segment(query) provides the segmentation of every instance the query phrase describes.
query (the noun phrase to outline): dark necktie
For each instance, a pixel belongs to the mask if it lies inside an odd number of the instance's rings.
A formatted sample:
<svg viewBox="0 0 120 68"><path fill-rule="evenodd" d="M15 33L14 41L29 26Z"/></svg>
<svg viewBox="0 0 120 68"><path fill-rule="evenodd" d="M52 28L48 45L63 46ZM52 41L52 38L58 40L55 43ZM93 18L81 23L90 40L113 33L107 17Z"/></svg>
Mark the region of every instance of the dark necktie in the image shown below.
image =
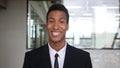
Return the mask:
<svg viewBox="0 0 120 68"><path fill-rule="evenodd" d="M58 56L59 56L56 52L55 57L54 68L59 68L58 60Z"/></svg>

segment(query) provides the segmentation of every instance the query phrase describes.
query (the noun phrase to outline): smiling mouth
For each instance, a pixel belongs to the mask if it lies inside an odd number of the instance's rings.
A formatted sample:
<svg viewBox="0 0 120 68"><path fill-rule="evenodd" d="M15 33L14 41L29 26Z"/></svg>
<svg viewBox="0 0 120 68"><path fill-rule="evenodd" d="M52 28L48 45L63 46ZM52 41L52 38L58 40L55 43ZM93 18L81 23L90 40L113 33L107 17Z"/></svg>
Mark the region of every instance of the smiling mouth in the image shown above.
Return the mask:
<svg viewBox="0 0 120 68"><path fill-rule="evenodd" d="M60 32L57 32L53 31L52 33L53 37L54 35L55 37L60 35Z"/></svg>

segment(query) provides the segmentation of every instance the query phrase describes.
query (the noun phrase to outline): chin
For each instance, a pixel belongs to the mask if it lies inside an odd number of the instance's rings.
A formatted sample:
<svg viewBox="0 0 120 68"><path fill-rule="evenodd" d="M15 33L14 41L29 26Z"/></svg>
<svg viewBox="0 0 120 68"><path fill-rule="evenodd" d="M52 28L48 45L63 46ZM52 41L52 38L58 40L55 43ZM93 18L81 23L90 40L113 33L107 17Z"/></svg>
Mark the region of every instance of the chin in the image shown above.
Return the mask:
<svg viewBox="0 0 120 68"><path fill-rule="evenodd" d="M57 43L55 42L60 42L60 39L51 39L51 42Z"/></svg>
<svg viewBox="0 0 120 68"><path fill-rule="evenodd" d="M59 42L61 40L51 40L54 42Z"/></svg>

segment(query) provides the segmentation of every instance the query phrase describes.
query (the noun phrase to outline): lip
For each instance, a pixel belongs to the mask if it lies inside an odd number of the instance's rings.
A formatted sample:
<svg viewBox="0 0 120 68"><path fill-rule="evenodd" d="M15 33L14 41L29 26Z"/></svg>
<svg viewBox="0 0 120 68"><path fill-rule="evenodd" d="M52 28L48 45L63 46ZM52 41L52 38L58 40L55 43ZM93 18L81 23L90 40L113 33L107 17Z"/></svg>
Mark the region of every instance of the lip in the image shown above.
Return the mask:
<svg viewBox="0 0 120 68"><path fill-rule="evenodd" d="M58 31L51 31L52 36L56 37L61 35L59 34L62 32Z"/></svg>

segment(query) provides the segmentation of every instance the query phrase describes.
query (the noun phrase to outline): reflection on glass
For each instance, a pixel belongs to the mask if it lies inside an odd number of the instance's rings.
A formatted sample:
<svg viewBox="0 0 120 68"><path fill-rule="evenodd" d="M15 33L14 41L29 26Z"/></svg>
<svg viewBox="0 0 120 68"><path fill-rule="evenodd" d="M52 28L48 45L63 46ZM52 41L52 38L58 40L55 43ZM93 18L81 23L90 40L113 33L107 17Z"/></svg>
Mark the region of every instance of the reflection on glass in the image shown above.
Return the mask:
<svg viewBox="0 0 120 68"><path fill-rule="evenodd" d="M32 48L33 49L41 46L47 42L47 36L46 38L47 34L46 36L45 23L45 15L47 11L48 7L47 9L47 2L45 1L28 1L28 15L27 20L28 18L27 23L27 28L28 26L27 31L28 31L27 36L27 48Z"/></svg>
<svg viewBox="0 0 120 68"><path fill-rule="evenodd" d="M120 48L120 29L119 16L120 18L119 9L119 0L65 0L45 1L37 1L31 0L33 1L28 1L28 16L27 27L28 25L27 32L28 30L27 37L27 43L28 43L27 47L30 48L36 48L41 46L46 43L47 43L47 39L48 39L45 28L46 14L47 10L49 7L51 5L55 3L61 3L65 5L68 9L70 15L69 26L70 27L68 31L67 30L66 38L67 42L74 46L78 48L115 48Z"/></svg>
<svg viewBox="0 0 120 68"><path fill-rule="evenodd" d="M70 15L70 28L68 32L67 33L67 40L69 40L69 37L74 39L72 41L75 44L72 44L74 46L80 48L112 48L112 46L115 36L118 31L117 31L119 27L119 17L118 19L119 13L119 1L117 0L108 0L110 1L106 0L101 0L103 1L95 0L75 0L77 1L69 0L64 0L64 5L68 8ZM71 41L68 41L69 42L71 43Z"/></svg>

